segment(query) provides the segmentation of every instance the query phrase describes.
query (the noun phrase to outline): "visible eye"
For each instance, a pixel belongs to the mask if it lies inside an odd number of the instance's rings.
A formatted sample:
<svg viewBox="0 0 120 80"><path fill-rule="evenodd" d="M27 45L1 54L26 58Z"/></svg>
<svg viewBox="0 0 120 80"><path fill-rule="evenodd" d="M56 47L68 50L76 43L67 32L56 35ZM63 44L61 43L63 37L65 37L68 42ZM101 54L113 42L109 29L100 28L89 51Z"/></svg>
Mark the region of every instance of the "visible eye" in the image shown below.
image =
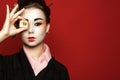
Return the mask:
<svg viewBox="0 0 120 80"><path fill-rule="evenodd" d="M38 22L33 25L35 26L39 26L43 23Z"/></svg>

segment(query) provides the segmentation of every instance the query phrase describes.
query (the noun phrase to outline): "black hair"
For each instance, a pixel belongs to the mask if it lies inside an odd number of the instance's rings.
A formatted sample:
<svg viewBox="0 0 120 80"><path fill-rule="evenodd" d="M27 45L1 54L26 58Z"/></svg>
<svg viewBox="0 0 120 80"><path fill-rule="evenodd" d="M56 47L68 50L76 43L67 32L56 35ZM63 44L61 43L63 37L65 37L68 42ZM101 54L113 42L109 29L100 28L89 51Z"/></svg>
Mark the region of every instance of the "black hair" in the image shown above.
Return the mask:
<svg viewBox="0 0 120 80"><path fill-rule="evenodd" d="M45 1L46 0L18 0L18 4L19 6L18 10L21 10L23 8L29 8L34 7L40 9L44 12L46 18L46 22L49 23L50 23L50 12L51 14L50 9L47 5Z"/></svg>

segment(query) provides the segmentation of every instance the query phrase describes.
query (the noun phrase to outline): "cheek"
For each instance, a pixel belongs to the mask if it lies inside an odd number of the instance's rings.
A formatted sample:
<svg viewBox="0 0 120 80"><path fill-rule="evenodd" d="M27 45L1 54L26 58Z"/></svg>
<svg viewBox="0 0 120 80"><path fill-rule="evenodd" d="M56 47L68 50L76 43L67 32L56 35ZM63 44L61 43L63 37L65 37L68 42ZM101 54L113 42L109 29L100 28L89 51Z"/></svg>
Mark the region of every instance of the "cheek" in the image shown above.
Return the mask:
<svg viewBox="0 0 120 80"><path fill-rule="evenodd" d="M38 34L44 34L46 31L46 27L45 26L41 26L41 27L35 29L35 33Z"/></svg>
<svg viewBox="0 0 120 80"><path fill-rule="evenodd" d="M21 37L24 38L26 35L27 37L27 31L25 31L21 33Z"/></svg>

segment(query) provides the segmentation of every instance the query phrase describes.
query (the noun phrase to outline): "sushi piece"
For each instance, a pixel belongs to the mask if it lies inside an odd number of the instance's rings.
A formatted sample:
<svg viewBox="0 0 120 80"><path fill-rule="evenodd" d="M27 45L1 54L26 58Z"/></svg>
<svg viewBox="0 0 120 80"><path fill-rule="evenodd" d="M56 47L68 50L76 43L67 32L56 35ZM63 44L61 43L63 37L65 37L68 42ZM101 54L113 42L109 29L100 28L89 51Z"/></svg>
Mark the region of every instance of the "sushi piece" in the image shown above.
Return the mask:
<svg viewBox="0 0 120 80"><path fill-rule="evenodd" d="M19 25L19 27L28 27L29 23L28 25L28 21L23 19L24 20L20 20Z"/></svg>

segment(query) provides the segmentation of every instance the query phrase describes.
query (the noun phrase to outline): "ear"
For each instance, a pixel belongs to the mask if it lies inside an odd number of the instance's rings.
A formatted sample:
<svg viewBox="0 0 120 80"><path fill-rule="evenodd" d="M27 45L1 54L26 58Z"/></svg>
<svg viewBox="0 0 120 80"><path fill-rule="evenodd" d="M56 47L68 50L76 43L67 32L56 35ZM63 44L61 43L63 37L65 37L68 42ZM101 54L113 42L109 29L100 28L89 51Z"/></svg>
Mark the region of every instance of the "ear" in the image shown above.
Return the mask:
<svg viewBox="0 0 120 80"><path fill-rule="evenodd" d="M46 29L46 33L49 32L50 26L50 24L47 24Z"/></svg>

